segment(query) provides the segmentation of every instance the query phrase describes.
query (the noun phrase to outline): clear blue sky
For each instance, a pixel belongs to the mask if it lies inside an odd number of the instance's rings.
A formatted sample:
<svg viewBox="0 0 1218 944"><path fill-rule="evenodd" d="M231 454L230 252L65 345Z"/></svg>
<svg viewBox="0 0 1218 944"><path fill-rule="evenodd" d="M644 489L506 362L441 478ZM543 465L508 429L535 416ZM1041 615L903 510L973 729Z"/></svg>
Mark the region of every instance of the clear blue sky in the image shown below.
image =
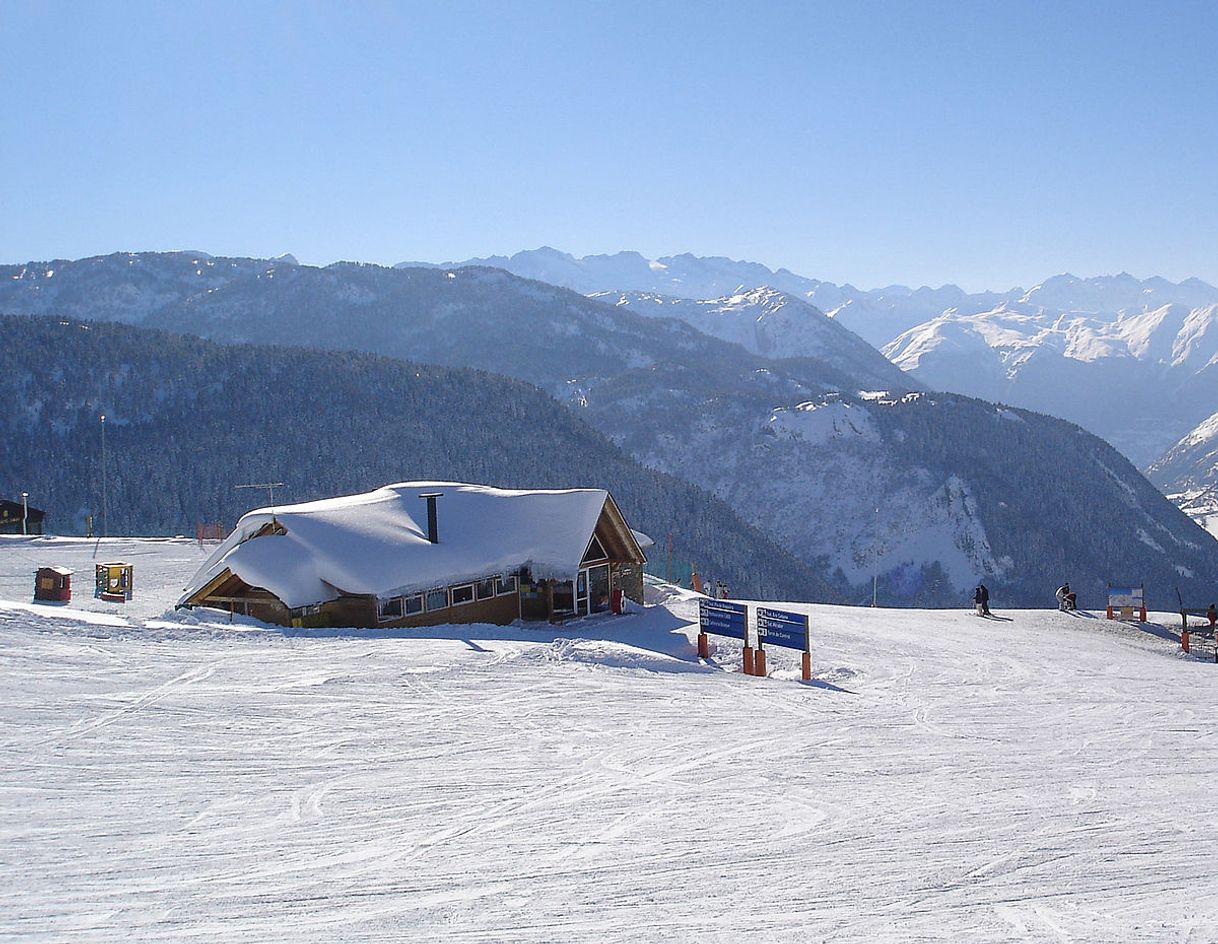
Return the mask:
<svg viewBox="0 0 1218 944"><path fill-rule="evenodd" d="M1218 277L1218 3L871 3L395 2L339 3L34 3L0 2L0 81L5 109L0 144L0 261L13 262L129 250L189 248L220 254L271 255L291 250L302 262L444 260L550 245L579 254L634 248L650 256L686 251L745 258L860 287L954 281L970 289L1026 286L1057 272Z"/></svg>

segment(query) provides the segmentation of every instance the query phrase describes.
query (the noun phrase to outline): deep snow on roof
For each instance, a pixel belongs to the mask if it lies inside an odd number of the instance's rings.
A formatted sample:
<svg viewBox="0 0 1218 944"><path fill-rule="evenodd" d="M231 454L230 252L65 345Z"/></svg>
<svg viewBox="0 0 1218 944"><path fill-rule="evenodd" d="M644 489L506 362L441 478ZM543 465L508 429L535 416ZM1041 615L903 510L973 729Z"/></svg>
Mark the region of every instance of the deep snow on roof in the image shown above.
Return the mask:
<svg viewBox="0 0 1218 944"><path fill-rule="evenodd" d="M609 493L602 489L512 490L450 482L412 482L389 485L368 493L254 511L243 516L232 533L194 576L182 599L182 603L227 568L249 585L269 590L290 608L330 601L342 593L386 595L416 591L528 567L536 578L570 578L576 573ZM426 522L427 503L420 496L438 491L438 544L428 542ZM253 536L272 521L278 522L288 533Z"/></svg>

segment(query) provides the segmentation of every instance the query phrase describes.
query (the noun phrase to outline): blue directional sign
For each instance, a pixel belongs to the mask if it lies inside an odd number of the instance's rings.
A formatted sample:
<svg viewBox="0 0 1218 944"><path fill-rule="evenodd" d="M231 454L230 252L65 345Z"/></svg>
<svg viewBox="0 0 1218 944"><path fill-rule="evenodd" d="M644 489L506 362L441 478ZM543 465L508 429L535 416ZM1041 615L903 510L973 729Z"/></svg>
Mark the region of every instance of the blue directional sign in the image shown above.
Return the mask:
<svg viewBox="0 0 1218 944"><path fill-rule="evenodd" d="M703 633L732 637L746 640L747 624L747 607L743 604L719 600L703 599L699 601L699 618L700 628Z"/></svg>
<svg viewBox="0 0 1218 944"><path fill-rule="evenodd" d="M803 651L810 651L810 645L808 617L803 614L799 614L759 607L757 611L758 639L762 646L771 645L787 647Z"/></svg>

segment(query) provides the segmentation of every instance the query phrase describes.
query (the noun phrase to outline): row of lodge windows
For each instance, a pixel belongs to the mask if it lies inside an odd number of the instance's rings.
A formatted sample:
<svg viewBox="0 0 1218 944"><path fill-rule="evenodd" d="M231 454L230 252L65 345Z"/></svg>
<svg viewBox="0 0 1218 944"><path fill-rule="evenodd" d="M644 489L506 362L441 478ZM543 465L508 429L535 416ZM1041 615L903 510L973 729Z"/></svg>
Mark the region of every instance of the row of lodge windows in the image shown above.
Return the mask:
<svg viewBox="0 0 1218 944"><path fill-rule="evenodd" d="M517 575L494 575L474 582L436 588L425 592L412 595L378 599L378 621L385 622L397 620L424 612L432 612L501 596L516 594L518 587Z"/></svg>

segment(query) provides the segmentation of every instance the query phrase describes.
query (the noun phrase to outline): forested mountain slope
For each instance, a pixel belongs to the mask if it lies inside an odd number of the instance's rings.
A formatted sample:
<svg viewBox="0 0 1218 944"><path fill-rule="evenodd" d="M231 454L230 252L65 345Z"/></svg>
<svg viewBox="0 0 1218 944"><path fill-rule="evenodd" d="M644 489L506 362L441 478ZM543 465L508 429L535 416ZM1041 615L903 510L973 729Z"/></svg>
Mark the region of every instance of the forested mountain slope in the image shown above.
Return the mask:
<svg viewBox="0 0 1218 944"><path fill-rule="evenodd" d="M412 364L369 355L241 345L223 346L183 336L114 324L66 322L49 318L0 317L0 401L10 405L0 423L0 497L25 492L48 513L51 530L80 533L85 513L101 513L99 413L106 413L110 533L192 533L197 520L232 522L252 504L266 504L262 493L234 490L237 484L283 480L282 500L303 501L411 479L461 480L511 487L605 486L613 493L633 526L657 538L652 565L664 569L664 536L672 531L677 562L692 560L745 593L834 600L836 590L716 499L683 481L643 468L553 399L525 383L475 371Z"/></svg>

